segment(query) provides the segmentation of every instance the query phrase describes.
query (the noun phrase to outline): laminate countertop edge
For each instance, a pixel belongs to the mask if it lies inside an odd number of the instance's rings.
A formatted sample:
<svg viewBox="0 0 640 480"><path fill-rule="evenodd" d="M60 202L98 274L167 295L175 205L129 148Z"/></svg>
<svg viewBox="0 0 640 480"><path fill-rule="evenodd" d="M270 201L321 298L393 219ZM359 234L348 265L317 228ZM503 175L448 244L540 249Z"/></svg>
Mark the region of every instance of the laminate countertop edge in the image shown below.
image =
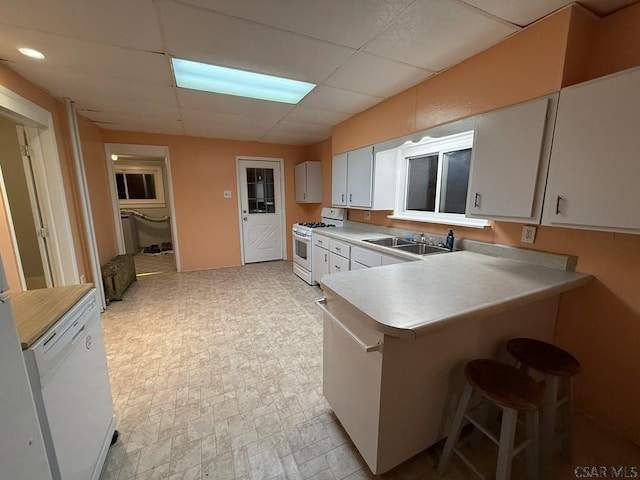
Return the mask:
<svg viewBox="0 0 640 480"><path fill-rule="evenodd" d="M44 334L81 299L95 287L91 282L83 284L26 291L10 296L13 314L22 349L26 350L38 340Z"/></svg>

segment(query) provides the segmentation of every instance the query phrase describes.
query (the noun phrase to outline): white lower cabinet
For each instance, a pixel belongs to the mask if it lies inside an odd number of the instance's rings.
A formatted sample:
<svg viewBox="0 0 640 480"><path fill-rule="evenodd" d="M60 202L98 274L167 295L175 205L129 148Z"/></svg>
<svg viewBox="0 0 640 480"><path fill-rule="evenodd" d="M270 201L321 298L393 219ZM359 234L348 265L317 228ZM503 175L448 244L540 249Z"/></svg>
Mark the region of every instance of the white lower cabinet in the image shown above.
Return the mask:
<svg viewBox="0 0 640 480"><path fill-rule="evenodd" d="M350 270L350 259L333 252L329 252L329 273L334 273L345 272Z"/></svg>
<svg viewBox="0 0 640 480"><path fill-rule="evenodd" d="M369 268L405 262L405 259L379 253L377 251L360 247L352 247L351 252L351 270L361 269L362 268Z"/></svg>
<svg viewBox="0 0 640 480"><path fill-rule="evenodd" d="M320 283L323 276L329 273L329 239L330 238L315 234L313 235L312 260L312 279L314 283Z"/></svg>

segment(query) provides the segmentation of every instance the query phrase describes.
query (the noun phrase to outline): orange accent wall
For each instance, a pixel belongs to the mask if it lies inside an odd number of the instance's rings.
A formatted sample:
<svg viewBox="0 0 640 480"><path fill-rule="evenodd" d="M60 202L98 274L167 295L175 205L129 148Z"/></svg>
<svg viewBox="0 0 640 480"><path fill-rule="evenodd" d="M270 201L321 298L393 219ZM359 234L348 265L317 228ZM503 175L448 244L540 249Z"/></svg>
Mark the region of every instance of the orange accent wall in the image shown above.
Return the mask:
<svg viewBox="0 0 640 480"><path fill-rule="evenodd" d="M103 265L118 254L112 202L105 156L104 144L102 138L102 131L90 120L78 115L78 124L81 140L83 157L87 180L100 266Z"/></svg>
<svg viewBox="0 0 640 480"><path fill-rule="evenodd" d="M65 194L70 220L76 258L80 275L86 275L89 271L84 238L81 231L80 214L75 169L69 146L69 140L64 104L0 63L0 85L23 97L49 111L52 115ZM7 223L6 217L3 213L0 219L0 251L7 274L11 291L16 294L22 290L19 280L19 275Z"/></svg>
<svg viewBox="0 0 640 480"><path fill-rule="evenodd" d="M306 207L295 202L294 179L294 165L307 159L305 147L277 145L237 141L166 135L110 131L104 130L102 136L104 142L168 146L169 150L175 207L180 265L182 271L200 270L241 264L240 234L236 176L236 156L284 158L285 183L286 238L288 258L291 259L291 241L289 233L294 222L308 218ZM223 190L233 191L231 200L223 198Z"/></svg>
<svg viewBox="0 0 640 480"><path fill-rule="evenodd" d="M570 85L635 66L640 65L640 10L639 3L601 20L577 5L566 8L526 29L503 42L395 97L334 127L333 154L395 137L396 125L408 126L414 121L414 132L559 90L561 86ZM640 235L634 235L538 226L535 244L529 247L536 250L575 255L579 257L577 269L594 275L595 280L587 286L563 295L560 303L555 335L556 343L574 353L583 365L583 373L576 378L575 388L577 408L640 445L640 381L640 357L637 346L640 335ZM490 227L483 229L455 227L458 237L521 247L522 223L492 222ZM371 220L364 221L364 210L349 210L349 220L443 234L448 227L443 225L393 220L386 217L391 212L372 212ZM415 110L408 105L392 110L388 105L399 105L413 97L416 101ZM332 168L330 159L323 167Z"/></svg>

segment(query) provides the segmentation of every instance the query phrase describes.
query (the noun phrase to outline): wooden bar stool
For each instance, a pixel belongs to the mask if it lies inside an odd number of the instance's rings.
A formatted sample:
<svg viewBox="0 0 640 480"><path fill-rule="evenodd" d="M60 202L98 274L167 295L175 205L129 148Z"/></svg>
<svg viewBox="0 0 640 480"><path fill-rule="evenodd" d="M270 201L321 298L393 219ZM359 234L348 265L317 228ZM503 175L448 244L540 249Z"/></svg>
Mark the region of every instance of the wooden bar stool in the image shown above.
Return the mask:
<svg viewBox="0 0 640 480"><path fill-rule="evenodd" d="M441 476L445 474L452 454L456 453L471 469L479 477L484 478L465 456L456 447L465 419L472 423L476 428L498 445L498 454L496 480L509 480L513 457L525 449L528 479L533 480L539 479L538 438L539 410L543 402L543 388L525 373L509 365L489 359L477 359L467 363L465 367L466 384L461 397L436 471ZM487 400L502 409L502 420L499 440L471 413L469 406L474 390L478 392ZM519 412L526 412L526 421L527 439L515 446L515 436L518 416Z"/></svg>
<svg viewBox="0 0 640 480"><path fill-rule="evenodd" d="M507 350L517 361L521 369L526 373L530 369L540 372L544 377L544 399L542 428L540 440L540 473L544 476L548 469L552 457L556 449L557 443L562 442L561 449L570 462L573 452L572 425L573 407L573 377L581 371L580 363L570 354L561 348L539 340L527 338L515 338L508 341L506 346ZM564 405L564 427L556 436L557 412Z"/></svg>

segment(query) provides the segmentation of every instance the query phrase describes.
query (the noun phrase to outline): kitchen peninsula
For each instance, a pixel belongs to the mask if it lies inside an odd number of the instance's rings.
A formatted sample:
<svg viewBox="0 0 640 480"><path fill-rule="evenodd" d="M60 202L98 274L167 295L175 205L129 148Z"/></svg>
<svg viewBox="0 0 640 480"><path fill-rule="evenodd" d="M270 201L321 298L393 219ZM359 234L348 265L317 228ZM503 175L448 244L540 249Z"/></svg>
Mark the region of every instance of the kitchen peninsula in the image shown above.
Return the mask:
<svg viewBox="0 0 640 480"><path fill-rule="evenodd" d="M588 275L517 260L467 251L428 255L423 260L323 276L322 283L325 299L320 303L324 311L323 387L325 397L374 474L382 474L443 438L463 383L463 366L469 359L485 357L507 360L503 345L510 338L520 335L552 341L558 304L562 293L588 283L593 278ZM568 257L542 254L543 265L549 258L554 265L571 264L562 260ZM340 238L340 228L326 234ZM552 257L561 257L557 263Z"/></svg>

